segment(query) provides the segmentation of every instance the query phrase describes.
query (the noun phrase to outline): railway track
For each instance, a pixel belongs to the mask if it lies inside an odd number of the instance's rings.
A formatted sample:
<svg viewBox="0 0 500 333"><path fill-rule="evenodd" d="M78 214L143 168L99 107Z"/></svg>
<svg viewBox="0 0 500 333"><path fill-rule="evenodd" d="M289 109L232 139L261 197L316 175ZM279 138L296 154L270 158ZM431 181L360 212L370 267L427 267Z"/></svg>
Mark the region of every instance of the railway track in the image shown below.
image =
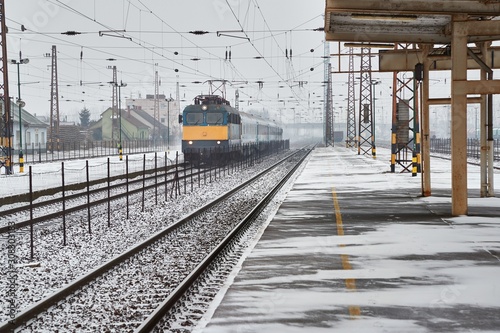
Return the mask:
<svg viewBox="0 0 500 333"><path fill-rule="evenodd" d="M132 173L127 180L127 175L114 176L112 180L102 179L98 182L94 182L92 186L86 187L86 183L73 185L72 188L81 188L75 193L66 194L63 199L59 192L56 197L44 197L40 201L19 205L15 207L4 209L0 212L0 235L25 227L59 218L63 215L91 209L97 206L118 200L160 187L164 187L166 193L175 186L188 181L192 183L199 182L208 176L217 178L217 169L194 169L185 163L178 165L171 165L166 168L153 169L143 173ZM65 209L62 211L63 201L65 202ZM34 197L40 197L35 192ZM75 192L68 189L67 192ZM8 224L12 221L13 225Z"/></svg>
<svg viewBox="0 0 500 333"><path fill-rule="evenodd" d="M284 159L272 167L159 232L153 236L90 272L19 314L14 321L0 326L0 332L6 332L14 328L20 331L51 331L56 328L62 331L110 331L131 332L137 329L143 331L153 327L166 314L189 287L232 240L258 212L283 183L286 176L291 175L292 164L295 168L299 163L288 163L289 159Z"/></svg>

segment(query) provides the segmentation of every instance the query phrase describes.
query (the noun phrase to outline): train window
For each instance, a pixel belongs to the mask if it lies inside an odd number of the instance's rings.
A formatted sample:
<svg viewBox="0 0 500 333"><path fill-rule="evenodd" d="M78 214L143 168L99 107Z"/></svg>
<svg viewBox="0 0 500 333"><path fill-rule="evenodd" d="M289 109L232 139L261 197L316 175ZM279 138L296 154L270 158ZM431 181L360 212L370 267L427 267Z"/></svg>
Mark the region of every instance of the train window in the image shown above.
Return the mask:
<svg viewBox="0 0 500 333"><path fill-rule="evenodd" d="M191 113L186 113L185 118L186 124L189 125L198 125L203 123L203 113L193 112Z"/></svg>
<svg viewBox="0 0 500 333"><path fill-rule="evenodd" d="M239 124L241 123L241 119L240 115L236 114L230 114L230 121L228 122L235 124Z"/></svg>
<svg viewBox="0 0 500 333"><path fill-rule="evenodd" d="M223 113L219 112L211 112L206 114L206 121L208 125L222 125L224 122L224 117Z"/></svg>

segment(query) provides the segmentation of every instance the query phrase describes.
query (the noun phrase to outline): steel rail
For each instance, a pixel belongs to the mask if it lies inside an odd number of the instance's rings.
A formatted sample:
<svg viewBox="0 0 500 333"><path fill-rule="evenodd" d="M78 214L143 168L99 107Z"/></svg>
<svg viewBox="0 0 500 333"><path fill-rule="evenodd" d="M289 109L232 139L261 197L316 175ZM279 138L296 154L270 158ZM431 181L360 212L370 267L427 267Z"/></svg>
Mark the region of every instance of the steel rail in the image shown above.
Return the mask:
<svg viewBox="0 0 500 333"><path fill-rule="evenodd" d="M189 214L182 218L174 224L162 230L118 256L114 258L62 288L19 313L14 319L0 323L0 333L5 333L13 331L28 322L34 319L49 308L55 305L69 296L76 291L95 280L106 272L123 263L150 246L154 246L154 243L168 235L175 230L184 225L207 210L226 199L243 188L259 179L261 177L289 159L292 155L293 156L299 152L294 152L248 180L238 186L216 198L199 209Z"/></svg>
<svg viewBox="0 0 500 333"><path fill-rule="evenodd" d="M205 258L174 290L153 312L134 332L137 333L144 333L151 332L172 309L181 298L205 271L219 256L227 248L236 240L238 236L264 209L277 193L296 171L308 155L311 150L309 150L299 161L281 180L264 198L260 200L257 204L236 226L219 244L216 248L209 253Z"/></svg>
<svg viewBox="0 0 500 333"><path fill-rule="evenodd" d="M29 203L25 205L7 209L0 212L0 217L2 217L24 211L29 209L30 205ZM55 187L50 189L51 193L46 193L48 190L33 191L33 197L34 199L60 192L62 187ZM50 199L40 202L33 203L33 208L37 208L59 203L61 198L56 198L54 199ZM164 177L165 175L164 171L166 167L157 167L159 168L146 170L147 177L146 180L154 179L155 171L161 171L158 175ZM86 181L65 186L67 190L82 190L86 191L87 185ZM29 192L5 198L4 199L10 200L17 199L16 202L28 202L30 199L24 199L25 196L29 196ZM136 182L142 182L142 178L138 180L134 178L142 176L143 171L129 173L128 178L133 180L128 183L130 185ZM89 182L90 186L106 185L109 180L105 177ZM110 177L110 182L114 182L126 179L128 174L121 174ZM82 196L85 196L87 192L83 193L76 193L65 196L67 200L77 199ZM107 187L95 188L89 191L91 195L102 191L106 191ZM176 165L169 165L167 175L171 175L176 172L171 169L175 169ZM123 186L123 184L113 184L109 186L111 190ZM180 169L181 171L191 169L188 167L184 169Z"/></svg>

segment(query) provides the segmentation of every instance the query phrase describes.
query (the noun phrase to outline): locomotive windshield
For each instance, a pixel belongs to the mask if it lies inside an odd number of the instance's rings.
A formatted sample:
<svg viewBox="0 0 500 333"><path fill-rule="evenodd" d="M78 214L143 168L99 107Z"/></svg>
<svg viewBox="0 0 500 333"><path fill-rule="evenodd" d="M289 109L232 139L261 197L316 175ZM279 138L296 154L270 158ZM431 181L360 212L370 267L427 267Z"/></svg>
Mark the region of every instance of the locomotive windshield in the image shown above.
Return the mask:
<svg viewBox="0 0 500 333"><path fill-rule="evenodd" d="M186 124L191 125L198 125L203 123L203 113L199 112L194 112L190 113L186 113Z"/></svg>
<svg viewBox="0 0 500 333"><path fill-rule="evenodd" d="M224 121L223 113L219 112L210 112L206 114L206 121L208 125L222 125Z"/></svg>

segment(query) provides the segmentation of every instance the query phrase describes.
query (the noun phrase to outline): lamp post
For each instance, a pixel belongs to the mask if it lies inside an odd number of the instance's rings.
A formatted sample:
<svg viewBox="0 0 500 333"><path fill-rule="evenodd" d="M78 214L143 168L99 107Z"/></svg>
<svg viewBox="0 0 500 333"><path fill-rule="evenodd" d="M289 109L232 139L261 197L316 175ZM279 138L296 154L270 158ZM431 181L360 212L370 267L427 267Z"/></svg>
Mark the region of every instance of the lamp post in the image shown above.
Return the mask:
<svg viewBox="0 0 500 333"><path fill-rule="evenodd" d="M170 149L169 144L170 146L170 103L172 100L172 98L168 98L170 99L167 99L167 151L168 153Z"/></svg>
<svg viewBox="0 0 500 333"><path fill-rule="evenodd" d="M121 162L123 154L122 141L122 119L121 100L121 88L127 86L127 84L120 81L120 84L114 83L117 85L118 89L118 98L119 118L119 158Z"/></svg>
<svg viewBox="0 0 500 333"><path fill-rule="evenodd" d="M21 96L20 71L19 64L25 64L29 63L29 59L25 58L23 60L21 50L19 53L19 61L15 60L16 59L11 60L11 63L17 65L18 83L18 99L17 103L19 108L19 140L20 146L19 153L19 157L20 173L24 173L24 158L23 154L22 131L22 108L26 104L22 101Z"/></svg>

